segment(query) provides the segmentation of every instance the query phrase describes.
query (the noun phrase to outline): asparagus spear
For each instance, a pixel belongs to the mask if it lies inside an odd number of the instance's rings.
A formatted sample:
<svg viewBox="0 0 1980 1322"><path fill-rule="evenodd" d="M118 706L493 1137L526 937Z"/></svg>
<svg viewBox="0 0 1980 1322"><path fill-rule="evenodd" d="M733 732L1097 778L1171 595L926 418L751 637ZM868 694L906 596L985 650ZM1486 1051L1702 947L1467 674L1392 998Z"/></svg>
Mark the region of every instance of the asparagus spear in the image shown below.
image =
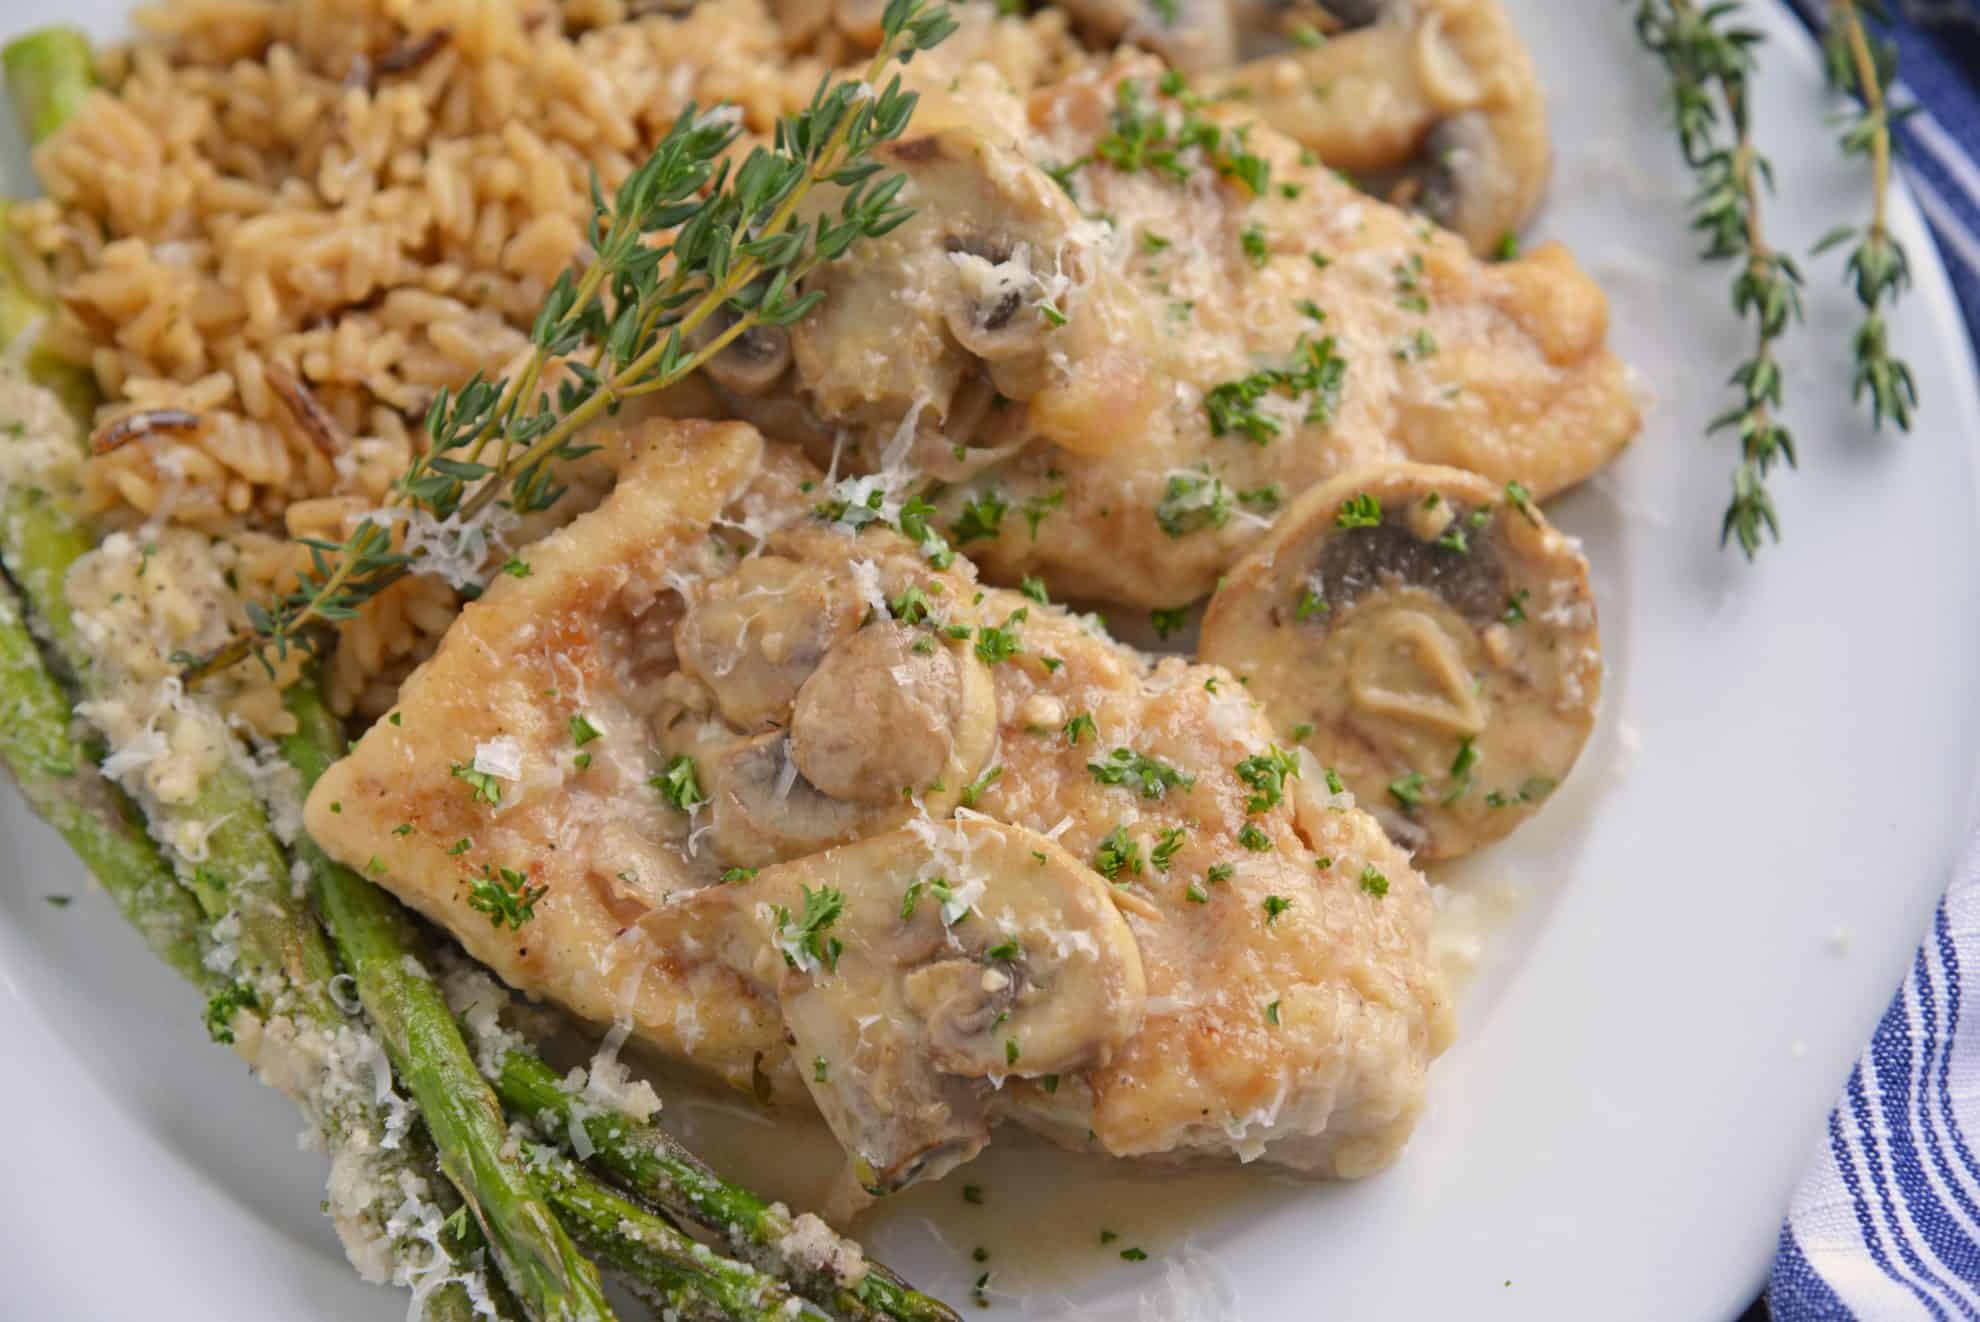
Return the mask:
<svg viewBox="0 0 1980 1322"><path fill-rule="evenodd" d="M528 1157L558 1211L592 1252L667 1309L714 1305L716 1316L743 1322L827 1322L826 1315L794 1295L786 1284L747 1265L723 1257L694 1240L645 1205L588 1177L582 1168L549 1147L534 1146Z"/></svg>
<svg viewBox="0 0 1980 1322"><path fill-rule="evenodd" d="M92 58L88 38L75 27L54 26L27 33L0 48L0 71L4 72L8 94L31 143L39 143L66 123L80 107L93 86Z"/></svg>
<svg viewBox="0 0 1980 1322"><path fill-rule="evenodd" d="M831 1248L843 1251L799 1257L786 1247L798 1223L789 1211L723 1179L659 1127L616 1114L580 1114L554 1071L533 1055L511 1049L502 1056L494 1088L510 1111L533 1118L548 1115L555 1123L545 1127L563 1136L573 1122L581 1122L595 1151L591 1159L610 1179L669 1213L729 1237L736 1251L755 1266L788 1282L800 1293L848 1319L895 1319L899 1322L957 1322L957 1314L939 1301L918 1292L884 1266L868 1261L863 1276L841 1276L833 1267L840 1260L860 1261L857 1245L834 1236ZM831 1234L820 1225L816 1233Z"/></svg>
<svg viewBox="0 0 1980 1322"><path fill-rule="evenodd" d="M610 1319L595 1268L574 1246L518 1158L506 1154L508 1134L499 1103L474 1063L442 994L412 954L417 939L399 905L371 883L333 861L305 836L294 847L312 873L315 898L397 1075L411 1091L439 1150L439 1161L486 1234L506 1277L535 1318ZM285 707L297 719L298 731L281 742L284 756L310 788L343 748L343 733L312 683L301 682L285 691Z"/></svg>
<svg viewBox="0 0 1980 1322"><path fill-rule="evenodd" d="M13 772L31 806L65 837L156 955L211 997L208 1027L231 1038L233 1019L215 1019L215 1008L244 1008L229 996L233 985L203 963L204 918L194 900L180 885L125 797L95 772L88 750L72 730L68 697L45 668L12 592L0 592L0 694L5 694L7 719L0 726L0 759ZM470 1322L476 1312L464 1287L452 1282L426 1297L425 1322ZM429 1156L423 1161L410 1155L388 1165L425 1175L431 1187L444 1186ZM480 1241L472 1228L449 1247L456 1261L466 1260Z"/></svg>
<svg viewBox="0 0 1980 1322"><path fill-rule="evenodd" d="M173 969L212 995L226 983L203 965L204 924L202 916L146 834L132 804L95 770L94 761L71 725L69 700L46 670L13 592L0 589L0 695L4 695L5 718L0 721L0 759L13 774L30 806L68 841L151 949Z"/></svg>

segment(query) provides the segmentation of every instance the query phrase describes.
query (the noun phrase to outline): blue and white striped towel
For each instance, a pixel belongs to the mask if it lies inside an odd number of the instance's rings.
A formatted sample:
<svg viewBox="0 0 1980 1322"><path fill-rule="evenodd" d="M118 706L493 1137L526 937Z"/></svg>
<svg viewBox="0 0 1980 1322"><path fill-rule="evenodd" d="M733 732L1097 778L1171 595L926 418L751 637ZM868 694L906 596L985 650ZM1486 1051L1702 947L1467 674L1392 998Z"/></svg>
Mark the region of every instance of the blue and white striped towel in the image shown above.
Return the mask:
<svg viewBox="0 0 1980 1322"><path fill-rule="evenodd" d="M1967 979L1980 977L1980 839L1963 858L1905 981L1847 1081L1811 1167L1796 1190L1782 1230L1766 1300L1776 1322L1980 1318L1980 1011L1968 1003ZM1893 8L1904 83L1897 100L1920 107L1899 129L1907 180L1932 226L1976 341L1980 343L1980 0L1898 0ZM1791 0L1803 19L1818 23L1826 0Z"/></svg>

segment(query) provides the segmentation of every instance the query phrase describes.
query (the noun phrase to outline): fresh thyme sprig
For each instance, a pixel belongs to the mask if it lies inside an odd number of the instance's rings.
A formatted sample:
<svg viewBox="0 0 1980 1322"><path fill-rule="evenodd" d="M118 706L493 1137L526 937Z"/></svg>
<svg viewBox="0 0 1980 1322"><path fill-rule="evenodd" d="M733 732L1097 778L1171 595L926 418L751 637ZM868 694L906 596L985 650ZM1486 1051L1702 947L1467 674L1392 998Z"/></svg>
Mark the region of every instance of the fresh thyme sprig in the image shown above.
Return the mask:
<svg viewBox="0 0 1980 1322"><path fill-rule="evenodd" d="M555 283L531 330L531 355L514 377L489 380L477 375L457 392L442 391L425 416L426 448L396 484L385 505L465 531L501 499L517 514L546 509L563 494L556 467L591 451L577 439L583 428L629 399L667 388L690 374L752 328L792 324L817 304L822 291L799 292L804 277L863 238L883 236L913 214L895 202L905 178L882 177L871 150L903 133L918 99L894 76L883 89L876 85L889 66L939 44L956 26L944 0L888 0L880 47L860 82L824 78L808 107L778 122L773 147L756 147L734 171L722 157L738 135L731 114L688 107L649 158L629 175L608 204L593 180L589 264ZM421 551L394 549L391 512L363 519L343 543L304 538L311 562L293 590L269 604L248 604L249 628L186 670L188 684L254 656L267 665L296 648L312 651L316 630L348 619L376 594L413 571ZM799 205L822 183L846 190L837 214L799 220ZM567 374L552 398L542 379L558 363Z"/></svg>
<svg viewBox="0 0 1980 1322"><path fill-rule="evenodd" d="M1896 73L1896 46L1871 32L1865 16L1886 23L1890 20L1881 0L1832 0L1824 42L1825 64L1832 85L1861 102L1860 109L1846 123L1840 141L1846 155L1867 157L1871 164L1873 195L1871 218L1866 226L1840 226L1815 246L1818 254L1855 238L1856 242L1845 265L1845 280L1853 285L1864 315L1851 341L1855 359L1851 398L1861 402L1867 394L1874 427L1880 430L1887 416L1900 430L1908 431L1918 395L1909 365L1891 353L1885 312L1911 284L1907 253L1887 228L1887 209L1893 147L1892 129L1910 110L1892 111L1887 95Z"/></svg>
<svg viewBox="0 0 1980 1322"><path fill-rule="evenodd" d="M1722 522L1722 542L1735 540L1750 560L1766 534L1779 541L1778 519L1764 480L1777 460L1796 464L1791 434L1779 418L1783 384L1776 347L1791 322L1801 319L1801 275L1795 262L1767 242L1761 210L1762 193L1772 190L1772 168L1752 140L1747 85L1762 33L1727 23L1741 8L1735 0L1698 7L1689 0L1637 0L1635 23L1640 41L1663 62L1671 84L1673 120L1685 161L1698 177L1698 189L1692 200L1692 226L1706 238L1703 258L1737 263L1731 292L1734 311L1754 322L1754 352L1730 377L1739 401L1710 424L1708 432L1732 431L1740 445L1740 459L1733 476L1733 492Z"/></svg>

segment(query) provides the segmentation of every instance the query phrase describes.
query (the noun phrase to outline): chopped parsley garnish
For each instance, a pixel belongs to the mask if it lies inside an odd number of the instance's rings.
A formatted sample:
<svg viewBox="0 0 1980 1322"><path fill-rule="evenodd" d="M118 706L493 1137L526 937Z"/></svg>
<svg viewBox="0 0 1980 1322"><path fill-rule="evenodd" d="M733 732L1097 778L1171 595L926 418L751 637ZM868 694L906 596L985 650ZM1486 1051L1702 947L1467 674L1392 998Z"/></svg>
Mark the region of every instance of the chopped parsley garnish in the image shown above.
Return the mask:
<svg viewBox="0 0 1980 1322"><path fill-rule="evenodd" d="M1287 367L1262 369L1238 380L1219 384L1206 393L1203 401L1214 436L1221 437L1235 432L1259 446L1267 445L1281 432L1281 422L1259 409L1259 402L1277 390L1292 398L1309 400L1303 422L1325 424L1334 419L1348 363L1338 353L1332 335L1316 340L1302 335L1295 345L1292 361Z"/></svg>
<svg viewBox="0 0 1980 1322"><path fill-rule="evenodd" d="M1007 1065L1012 1066L1016 1065L1020 1057L1020 1049L1016 1039L1006 1039L1005 1050Z"/></svg>
<svg viewBox="0 0 1980 1322"><path fill-rule="evenodd" d="M1530 491L1521 483L1516 480L1509 480L1505 486L1505 495L1508 502L1513 504L1531 523L1538 525L1539 519Z"/></svg>
<svg viewBox="0 0 1980 1322"><path fill-rule="evenodd" d="M468 903L471 908L489 915L492 925L517 930L534 917L534 904L547 894L547 886L531 883L526 873L505 867L491 869L485 864L481 876L470 880Z"/></svg>
<svg viewBox="0 0 1980 1322"><path fill-rule="evenodd" d="M1507 604L1500 618L1507 624L1523 623L1528 617L1525 609L1525 604L1531 593L1523 588L1514 591L1507 599Z"/></svg>
<svg viewBox="0 0 1980 1322"><path fill-rule="evenodd" d="M1346 792L1344 784L1334 768L1329 767L1324 770L1324 777L1330 793L1338 795Z"/></svg>
<svg viewBox="0 0 1980 1322"><path fill-rule="evenodd" d="M568 726L574 745L581 748L602 736L603 731L594 724L581 712L570 716Z"/></svg>
<svg viewBox="0 0 1980 1322"><path fill-rule="evenodd" d="M1058 184L1068 196L1077 202L1077 196L1073 181L1073 177L1078 170L1088 163L1090 158L1082 157L1060 165L1041 165L1044 172Z"/></svg>
<svg viewBox="0 0 1980 1322"><path fill-rule="evenodd" d="M1290 733L1294 742L1302 743L1313 734L1315 727L1311 722L1300 722L1293 726Z"/></svg>
<svg viewBox="0 0 1980 1322"><path fill-rule="evenodd" d="M758 872L757 868L736 866L726 869L719 878L722 883L743 883L754 879Z"/></svg>
<svg viewBox="0 0 1980 1322"><path fill-rule="evenodd" d="M498 807L502 799L502 789L498 779L492 774L480 771L470 764L451 764L450 771L452 776L465 782L470 788L472 800Z"/></svg>
<svg viewBox="0 0 1980 1322"><path fill-rule="evenodd" d="M1468 554L1470 550L1465 528L1454 521L1437 540L1437 545L1441 548L1461 554Z"/></svg>
<svg viewBox="0 0 1980 1322"><path fill-rule="evenodd" d="M1246 812L1255 814L1266 811L1282 802L1285 780L1299 775L1297 756L1269 744L1267 751L1243 759L1233 768L1237 777L1254 791L1247 799Z"/></svg>
<svg viewBox="0 0 1980 1322"><path fill-rule="evenodd" d="M1015 934L1007 934L1005 940L994 946L988 948L985 952L988 958L1006 962L1017 962L1023 954L1021 943Z"/></svg>
<svg viewBox="0 0 1980 1322"><path fill-rule="evenodd" d="M230 1044L237 1040L231 1023L238 1011L258 1008L258 1002L252 989L244 982L236 981L216 992L208 1001L204 1012L203 1021L212 1041L221 1044Z"/></svg>
<svg viewBox="0 0 1980 1322"><path fill-rule="evenodd" d="M659 791L662 797L682 812L690 812L709 800L699 784L693 759L687 755L679 755L669 761L662 773L649 779L649 785Z"/></svg>
<svg viewBox="0 0 1980 1322"><path fill-rule="evenodd" d="M814 1080L821 1083L828 1082L829 1068L827 1059L823 1055L819 1055L814 1058L813 1067Z"/></svg>
<svg viewBox="0 0 1980 1322"><path fill-rule="evenodd" d="M1154 253L1162 251L1170 247L1171 241L1156 232L1144 229L1140 233L1139 238L1141 246L1145 252Z"/></svg>
<svg viewBox="0 0 1980 1322"><path fill-rule="evenodd" d="M1027 609L1021 608L1008 615L1002 626L994 627L985 625L978 628L975 646L976 655L986 664L993 665L1007 660L1023 651L1019 641L1019 627L1029 615Z"/></svg>
<svg viewBox="0 0 1980 1322"><path fill-rule="evenodd" d="M1030 497L1026 500L1021 511L1027 522L1032 540L1036 542L1040 525L1044 519L1063 504L1066 497L1066 491L1062 487L1043 496Z"/></svg>
<svg viewBox="0 0 1980 1322"><path fill-rule="evenodd" d="M995 490L982 493L963 503L959 517L951 527L957 546L979 539L993 539L997 537L1003 516L1008 508L1007 504Z"/></svg>
<svg viewBox="0 0 1980 1322"><path fill-rule="evenodd" d="M1473 736L1466 736L1461 739L1459 747L1450 767L1451 786L1442 800L1445 805L1454 804L1468 793L1472 784L1472 772L1480 759Z"/></svg>
<svg viewBox="0 0 1980 1322"><path fill-rule="evenodd" d="M1491 251L1492 260L1499 262L1511 261L1519 257L1520 247L1518 235L1509 229L1501 235Z"/></svg>
<svg viewBox="0 0 1980 1322"><path fill-rule="evenodd" d="M1244 848L1256 852L1266 851L1272 848L1271 840L1254 822L1246 821L1238 834L1237 840Z"/></svg>
<svg viewBox="0 0 1980 1322"><path fill-rule="evenodd" d="M1166 871L1170 868L1175 855L1179 850L1186 835L1186 829L1182 827L1174 827L1163 830L1150 855L1151 860L1158 869Z"/></svg>
<svg viewBox="0 0 1980 1322"><path fill-rule="evenodd" d="M1195 779L1158 760L1127 748L1117 748L1105 761L1088 762L1088 769L1100 784L1138 789L1143 798L1159 799L1171 788L1188 789L1194 785Z"/></svg>
<svg viewBox="0 0 1980 1322"><path fill-rule="evenodd" d="M1145 1261L1148 1256L1144 1250L1138 1247L1132 1247L1121 1250L1119 1255L1123 1261L1136 1262Z"/></svg>
<svg viewBox="0 0 1980 1322"><path fill-rule="evenodd" d="M1186 627L1189 608L1187 605L1173 608L1158 608L1150 610L1150 622L1159 638L1165 639L1173 634L1180 632Z"/></svg>
<svg viewBox="0 0 1980 1322"><path fill-rule="evenodd" d="M981 1206L984 1201L983 1191L980 1187L973 1184L966 1184L962 1187L961 1194L964 1202Z"/></svg>
<svg viewBox="0 0 1980 1322"><path fill-rule="evenodd" d="M1359 493L1349 498L1340 505L1335 516L1336 526L1342 529L1350 529L1379 526L1382 514L1379 499L1366 493Z"/></svg>
<svg viewBox="0 0 1980 1322"><path fill-rule="evenodd" d="M915 584L910 584L887 603L889 612L895 619L906 625L913 625L927 621L931 614L931 603L921 587Z"/></svg>
<svg viewBox="0 0 1980 1322"><path fill-rule="evenodd" d="M1155 510L1156 522L1168 536L1176 538L1207 528L1222 528L1229 520L1233 507L1229 492L1220 480L1207 474L1177 474L1170 477L1163 496Z"/></svg>
<svg viewBox="0 0 1980 1322"><path fill-rule="evenodd" d="M802 914L794 921L789 909L779 904L774 910L777 922L777 942L790 966L807 970L821 966L834 971L844 943L826 934L844 912L845 900L843 893L829 886L822 886L816 892L801 884Z"/></svg>
<svg viewBox="0 0 1980 1322"><path fill-rule="evenodd" d="M1079 713L1066 721L1062 728L1069 745L1076 746L1084 734L1098 735L1095 723L1090 713Z"/></svg>
<svg viewBox="0 0 1980 1322"><path fill-rule="evenodd" d="M1420 314L1427 313L1429 306L1428 297L1421 291L1421 282L1424 266L1422 253L1412 253L1405 263L1399 264L1393 268L1398 305L1406 310Z"/></svg>
<svg viewBox="0 0 1980 1322"><path fill-rule="evenodd" d="M1003 768L999 765L993 765L984 771L980 776L961 791L960 802L963 807L974 807L982 793L1003 776Z"/></svg>
<svg viewBox="0 0 1980 1322"><path fill-rule="evenodd" d="M1185 892L1185 897L1188 902L1199 904L1206 904L1208 899L1207 893L1194 881L1187 885Z"/></svg>
<svg viewBox="0 0 1980 1322"><path fill-rule="evenodd" d="M1269 260L1269 251L1266 234L1261 226L1253 224L1240 233L1240 242L1245 254L1254 266L1263 268Z"/></svg>
<svg viewBox="0 0 1980 1322"><path fill-rule="evenodd" d="M1260 487L1238 492L1237 499L1240 504L1263 513L1273 513L1282 505L1284 497L1282 487L1275 482Z"/></svg>
<svg viewBox="0 0 1980 1322"><path fill-rule="evenodd" d="M1304 622L1315 615L1326 612L1329 608L1328 604L1311 585L1303 587L1301 595L1295 607L1294 617L1297 622Z"/></svg>
<svg viewBox="0 0 1980 1322"><path fill-rule="evenodd" d="M1279 895L1274 894L1265 896L1262 905L1268 926L1276 922L1277 918L1292 907L1292 900Z"/></svg>
<svg viewBox="0 0 1980 1322"><path fill-rule="evenodd" d="M933 896L944 909L943 920L945 924L952 925L947 918L946 910L955 900L954 888L942 877L913 881L905 890L900 913L903 921L911 919L921 895L925 892ZM968 915L966 911L954 921L959 922Z"/></svg>
<svg viewBox="0 0 1980 1322"><path fill-rule="evenodd" d="M1378 898L1385 897L1389 889L1389 880L1372 863L1364 866L1359 879L1360 889Z"/></svg>
<svg viewBox="0 0 1980 1322"><path fill-rule="evenodd" d="M1019 591L1026 597L1042 605L1049 604L1049 599L1045 585L1042 580L1035 577L1027 576L1022 579Z"/></svg>
<svg viewBox="0 0 1980 1322"><path fill-rule="evenodd" d="M1124 825L1117 825L1100 843L1096 850L1094 868L1110 881L1117 880L1123 872L1138 876L1143 870L1139 844L1129 836Z"/></svg>
<svg viewBox="0 0 1980 1322"><path fill-rule="evenodd" d="M1519 788L1511 794L1499 791L1492 791L1485 797L1488 808L1501 808L1515 804L1529 804L1543 800L1557 786L1557 781L1550 777L1542 776L1532 776L1523 781Z"/></svg>
<svg viewBox="0 0 1980 1322"><path fill-rule="evenodd" d="M1229 863L1221 863L1211 866L1206 873L1206 878L1210 883L1215 884L1227 882L1234 873L1234 865Z"/></svg>
<svg viewBox="0 0 1980 1322"><path fill-rule="evenodd" d="M1427 779L1423 773L1413 771L1392 781L1387 785L1388 793L1404 808L1413 808L1421 805L1423 801L1423 788Z"/></svg>
<svg viewBox="0 0 1980 1322"><path fill-rule="evenodd" d="M1299 299L1295 305L1297 310L1303 315L1316 322L1324 322L1327 314L1312 299Z"/></svg>
<svg viewBox="0 0 1980 1322"><path fill-rule="evenodd" d="M1265 1021L1270 1025L1275 1027L1280 1024L1280 1000L1275 999L1265 1007Z"/></svg>
<svg viewBox="0 0 1980 1322"><path fill-rule="evenodd" d="M1126 174L1148 169L1176 182L1187 180L1194 167L1182 157L1193 148L1221 175L1241 180L1254 196L1264 194L1269 184L1269 163L1245 149L1242 130L1227 135L1221 128L1194 113L1200 102L1188 94L1182 76L1170 70L1158 83L1160 92L1180 99L1186 113L1172 135L1166 116L1145 106L1139 80L1123 80L1117 87L1110 131L1095 144L1095 155Z"/></svg>
<svg viewBox="0 0 1980 1322"><path fill-rule="evenodd" d="M1395 350L1394 356L1399 361L1421 360L1435 355L1440 348L1433 334L1426 328L1418 328L1402 345Z"/></svg>
<svg viewBox="0 0 1980 1322"><path fill-rule="evenodd" d="M1050 300L1043 300L1037 304L1040 313L1051 327L1057 328L1066 325L1069 320L1068 316L1062 311Z"/></svg>

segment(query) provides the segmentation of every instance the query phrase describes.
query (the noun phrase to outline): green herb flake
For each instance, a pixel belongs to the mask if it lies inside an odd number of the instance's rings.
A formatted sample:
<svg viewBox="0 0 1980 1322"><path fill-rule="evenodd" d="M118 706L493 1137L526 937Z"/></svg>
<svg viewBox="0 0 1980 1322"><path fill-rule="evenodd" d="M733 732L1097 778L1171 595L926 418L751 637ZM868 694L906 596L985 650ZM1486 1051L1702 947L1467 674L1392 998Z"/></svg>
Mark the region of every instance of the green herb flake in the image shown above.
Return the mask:
<svg viewBox="0 0 1980 1322"><path fill-rule="evenodd" d="M1335 525L1343 530L1379 526L1382 516L1381 504L1377 498L1367 493L1359 493L1342 502L1336 513Z"/></svg>
<svg viewBox="0 0 1980 1322"><path fill-rule="evenodd" d="M649 779L649 785L659 791L661 797L680 811L691 813L698 807L708 802L708 798L699 783L694 761L689 755L678 755L667 763L662 773Z"/></svg>

